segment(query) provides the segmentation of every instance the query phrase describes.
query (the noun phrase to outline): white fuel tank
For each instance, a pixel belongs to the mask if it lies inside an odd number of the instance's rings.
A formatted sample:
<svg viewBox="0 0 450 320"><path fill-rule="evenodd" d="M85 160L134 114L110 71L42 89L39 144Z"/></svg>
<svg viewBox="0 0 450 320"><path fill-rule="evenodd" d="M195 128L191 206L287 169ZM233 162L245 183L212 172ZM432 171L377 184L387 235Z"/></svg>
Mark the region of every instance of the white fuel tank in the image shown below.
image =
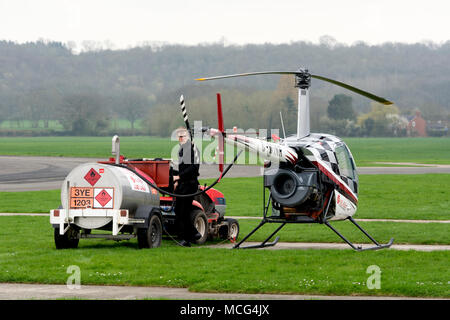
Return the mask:
<svg viewBox="0 0 450 320"><path fill-rule="evenodd" d="M105 164L95 163L85 163L74 168L65 179L61 188L61 201L63 209L80 209L89 208L101 210L110 209L128 209L131 218L139 206L144 205L148 205L159 206L159 194L156 189L150 187L146 182L131 171L125 168ZM74 223L82 228L91 229L99 228L109 223L113 219L109 217L94 217L84 216L75 218Z"/></svg>

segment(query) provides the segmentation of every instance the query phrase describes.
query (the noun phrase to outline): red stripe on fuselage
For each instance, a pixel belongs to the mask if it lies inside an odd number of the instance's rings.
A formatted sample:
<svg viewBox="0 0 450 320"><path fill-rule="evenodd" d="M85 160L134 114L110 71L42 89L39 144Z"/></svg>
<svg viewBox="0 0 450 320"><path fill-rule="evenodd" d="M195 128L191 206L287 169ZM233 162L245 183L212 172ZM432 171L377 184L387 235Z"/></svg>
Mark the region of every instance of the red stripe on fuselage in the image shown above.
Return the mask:
<svg viewBox="0 0 450 320"><path fill-rule="evenodd" d="M356 204L358 203L358 200L347 186L336 177L334 173L330 172L327 168L318 162L316 161L311 162L318 167L320 171L321 171L334 182L335 182L342 191L350 197L350 200Z"/></svg>

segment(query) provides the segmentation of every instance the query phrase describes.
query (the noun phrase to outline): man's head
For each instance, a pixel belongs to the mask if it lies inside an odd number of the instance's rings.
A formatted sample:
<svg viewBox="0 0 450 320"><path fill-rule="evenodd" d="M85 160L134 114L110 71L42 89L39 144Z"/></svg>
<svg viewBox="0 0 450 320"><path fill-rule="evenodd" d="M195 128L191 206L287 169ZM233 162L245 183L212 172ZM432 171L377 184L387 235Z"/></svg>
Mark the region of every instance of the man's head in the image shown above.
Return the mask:
<svg viewBox="0 0 450 320"><path fill-rule="evenodd" d="M189 134L187 129L183 127L179 127L176 131L176 133L179 143L182 144L186 143L189 138Z"/></svg>

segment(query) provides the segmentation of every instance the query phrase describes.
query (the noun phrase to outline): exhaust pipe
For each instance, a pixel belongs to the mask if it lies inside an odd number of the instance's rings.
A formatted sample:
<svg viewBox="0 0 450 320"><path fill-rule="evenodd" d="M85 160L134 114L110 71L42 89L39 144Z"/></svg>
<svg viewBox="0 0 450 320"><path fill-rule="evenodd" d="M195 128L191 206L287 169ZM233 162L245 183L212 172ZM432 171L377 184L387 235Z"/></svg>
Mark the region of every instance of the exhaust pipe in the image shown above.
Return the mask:
<svg viewBox="0 0 450 320"><path fill-rule="evenodd" d="M114 136L112 139L112 155L115 156L115 164L119 164L120 162L120 140L118 135L114 135Z"/></svg>

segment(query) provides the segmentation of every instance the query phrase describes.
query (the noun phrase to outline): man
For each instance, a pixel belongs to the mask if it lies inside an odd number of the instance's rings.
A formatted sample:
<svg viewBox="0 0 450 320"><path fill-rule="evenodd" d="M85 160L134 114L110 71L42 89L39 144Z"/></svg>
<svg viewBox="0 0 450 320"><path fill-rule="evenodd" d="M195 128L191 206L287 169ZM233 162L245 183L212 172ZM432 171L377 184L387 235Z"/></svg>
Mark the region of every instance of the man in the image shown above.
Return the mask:
<svg viewBox="0 0 450 320"><path fill-rule="evenodd" d="M177 129L177 135L180 146L179 152L178 169L178 175L173 175L174 183L175 193L184 195L189 194L193 194L197 192L199 183L198 181L199 171L199 154L198 150L191 141L187 129L182 127ZM177 197L175 209L176 221L178 228L179 236L181 240L180 245L189 247L191 242L195 241L201 238L201 234L196 229L190 215L192 204L194 197Z"/></svg>

